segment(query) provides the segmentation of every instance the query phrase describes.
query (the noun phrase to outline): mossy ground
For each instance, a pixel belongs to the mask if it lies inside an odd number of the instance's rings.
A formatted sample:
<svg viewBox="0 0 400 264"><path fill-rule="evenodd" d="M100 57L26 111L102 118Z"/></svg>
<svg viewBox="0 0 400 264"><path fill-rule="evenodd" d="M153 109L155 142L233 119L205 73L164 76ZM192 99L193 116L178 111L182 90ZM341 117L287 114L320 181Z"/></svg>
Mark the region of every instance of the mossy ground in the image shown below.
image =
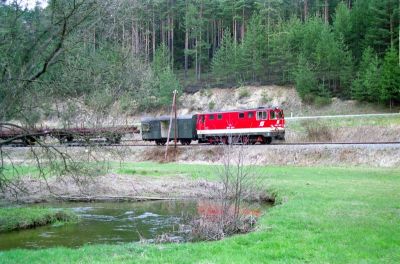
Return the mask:
<svg viewBox="0 0 400 264"><path fill-rule="evenodd" d="M32 228L49 224L52 224L56 222L62 222L75 221L77 220L77 216L71 212L66 210L57 210L49 208L43 208L21 207L7 207L5 208L0 208L0 232L3 232L17 230Z"/></svg>

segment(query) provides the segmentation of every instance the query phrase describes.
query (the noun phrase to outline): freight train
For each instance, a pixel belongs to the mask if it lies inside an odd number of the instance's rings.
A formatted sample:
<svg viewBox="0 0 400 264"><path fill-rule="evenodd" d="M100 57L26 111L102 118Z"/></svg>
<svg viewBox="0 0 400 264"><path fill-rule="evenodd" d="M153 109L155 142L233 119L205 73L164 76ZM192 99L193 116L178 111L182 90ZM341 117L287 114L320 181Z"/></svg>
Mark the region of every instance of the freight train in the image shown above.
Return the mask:
<svg viewBox="0 0 400 264"><path fill-rule="evenodd" d="M178 116L176 120L172 118L172 123L170 128L170 117L166 116L146 118L142 118L141 123L142 140L147 141L153 141L158 145L165 145L168 139L171 141L175 139L175 126L177 130L176 136L178 141L183 145L188 145L193 141L198 141L198 143L221 144L231 144L235 143L248 144L269 144L274 140L285 140L285 122L283 110L279 108L260 107L255 109L210 112L197 114L190 116ZM170 129L170 134L167 134Z"/></svg>

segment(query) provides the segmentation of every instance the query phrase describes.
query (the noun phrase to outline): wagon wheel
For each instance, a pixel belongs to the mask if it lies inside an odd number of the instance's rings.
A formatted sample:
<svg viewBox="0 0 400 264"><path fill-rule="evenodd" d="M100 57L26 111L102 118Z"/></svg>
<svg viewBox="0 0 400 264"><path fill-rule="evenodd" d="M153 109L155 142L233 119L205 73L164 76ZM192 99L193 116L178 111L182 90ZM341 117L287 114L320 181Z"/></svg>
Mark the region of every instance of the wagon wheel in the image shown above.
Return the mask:
<svg viewBox="0 0 400 264"><path fill-rule="evenodd" d="M31 136L26 136L22 138L22 140L25 145L30 145L28 146L34 145L37 140L35 137Z"/></svg>
<svg viewBox="0 0 400 264"><path fill-rule="evenodd" d="M119 134L114 134L116 135L111 135L111 136L106 138L107 142L113 144L120 144L122 136Z"/></svg>

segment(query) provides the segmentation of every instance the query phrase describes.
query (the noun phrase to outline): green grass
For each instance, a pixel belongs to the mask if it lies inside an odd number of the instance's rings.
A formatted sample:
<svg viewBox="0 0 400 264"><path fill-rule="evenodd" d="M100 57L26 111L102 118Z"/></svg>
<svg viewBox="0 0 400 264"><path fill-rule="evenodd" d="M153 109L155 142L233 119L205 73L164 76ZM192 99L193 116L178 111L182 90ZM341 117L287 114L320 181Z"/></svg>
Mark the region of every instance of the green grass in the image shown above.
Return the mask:
<svg viewBox="0 0 400 264"><path fill-rule="evenodd" d="M5 208L0 208L0 232L2 232L32 228L49 224L53 224L59 222L63 222L76 221L78 217L70 211L64 210L55 210L47 208L18 207L7 207Z"/></svg>
<svg viewBox="0 0 400 264"><path fill-rule="evenodd" d="M0 263L41 263L45 262L60 263L400 263L400 169L343 168L256 167L255 172L263 177L265 188L273 192L277 197L278 204L260 219L257 231L244 235L239 235L216 242L208 242L181 244L144 245L137 243L118 245L89 245L76 249L58 248L34 250L13 250L0 253ZM193 178L215 179L214 168L204 165L159 164L153 163L139 163L137 164L128 164L122 168L147 172L151 176L153 171L157 171L159 177L178 174Z"/></svg>
<svg viewBox="0 0 400 264"><path fill-rule="evenodd" d="M138 163L124 163L120 167L118 163L113 163L111 164L115 173L139 176L165 177L184 176L188 177L194 180L197 179L212 179L215 174L216 166L193 165L183 164L167 163L163 164L151 162L142 162Z"/></svg>
<svg viewBox="0 0 400 264"><path fill-rule="evenodd" d="M37 167L33 166L22 165L14 166L8 165L4 165L1 169L4 171L1 171L5 178L10 179L11 179L22 176L29 175L38 175L39 171Z"/></svg>
<svg viewBox="0 0 400 264"><path fill-rule="evenodd" d="M393 125L400 125L400 118L399 114L394 116L386 116L358 117L334 118L315 119L305 120L286 120L286 124L288 128L293 131L303 131L304 129L303 122L309 122L313 123L317 122L318 124L326 126L331 128L350 127L354 127L377 126L381 126L383 127Z"/></svg>

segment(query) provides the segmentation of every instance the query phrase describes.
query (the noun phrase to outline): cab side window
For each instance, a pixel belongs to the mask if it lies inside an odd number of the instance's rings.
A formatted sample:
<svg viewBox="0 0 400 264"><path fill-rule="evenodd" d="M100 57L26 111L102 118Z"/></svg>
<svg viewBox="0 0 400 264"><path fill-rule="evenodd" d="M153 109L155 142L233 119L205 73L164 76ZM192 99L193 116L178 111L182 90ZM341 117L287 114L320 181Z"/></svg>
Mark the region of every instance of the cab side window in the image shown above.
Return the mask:
<svg viewBox="0 0 400 264"><path fill-rule="evenodd" d="M258 113L257 111L257 120L263 120L267 119L267 113L263 111L259 111Z"/></svg>
<svg viewBox="0 0 400 264"><path fill-rule="evenodd" d="M248 112L248 118L253 118L254 116L254 112Z"/></svg>
<svg viewBox="0 0 400 264"><path fill-rule="evenodd" d="M244 118L245 114L244 116L244 113L239 113L239 118Z"/></svg>
<svg viewBox="0 0 400 264"><path fill-rule="evenodd" d="M214 120L214 115L209 115L209 120Z"/></svg>

